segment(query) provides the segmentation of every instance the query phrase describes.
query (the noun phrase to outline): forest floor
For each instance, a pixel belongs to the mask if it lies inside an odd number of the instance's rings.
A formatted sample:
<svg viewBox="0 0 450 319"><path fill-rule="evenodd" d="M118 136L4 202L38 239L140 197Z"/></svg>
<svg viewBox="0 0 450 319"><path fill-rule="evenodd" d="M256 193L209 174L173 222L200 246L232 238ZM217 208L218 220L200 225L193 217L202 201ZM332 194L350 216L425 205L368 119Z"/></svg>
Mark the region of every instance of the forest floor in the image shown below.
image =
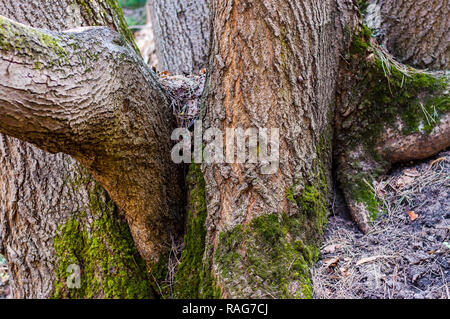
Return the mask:
<svg viewBox="0 0 450 319"><path fill-rule="evenodd" d="M383 203L383 213L374 222L369 234L363 235L350 219L343 202L336 196L333 206L334 216L330 217L325 236L325 241L321 251L321 258L313 270L314 297L324 299L380 299L405 298L409 299L450 298L450 168L450 151L446 151L426 161L395 168L374 187L379 201Z"/></svg>
<svg viewBox="0 0 450 319"><path fill-rule="evenodd" d="M438 298L450 299L450 149L429 160L395 168L376 185L376 193L383 206L383 213L374 223L369 234L363 235L351 220L339 195L333 201L333 214L330 218L325 234L325 239L321 252L321 258L313 269L313 281L315 297L322 299L368 299L405 298L409 299ZM6 262L0 255L0 299L9 297L9 289Z"/></svg>

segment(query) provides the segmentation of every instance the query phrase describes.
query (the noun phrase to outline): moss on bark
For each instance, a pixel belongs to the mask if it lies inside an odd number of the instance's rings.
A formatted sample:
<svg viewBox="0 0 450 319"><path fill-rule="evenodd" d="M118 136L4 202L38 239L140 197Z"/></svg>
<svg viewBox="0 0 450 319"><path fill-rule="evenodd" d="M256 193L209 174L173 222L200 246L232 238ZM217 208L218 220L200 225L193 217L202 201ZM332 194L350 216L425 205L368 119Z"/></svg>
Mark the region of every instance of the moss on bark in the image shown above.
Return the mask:
<svg viewBox="0 0 450 319"><path fill-rule="evenodd" d="M99 8L98 4L101 4L103 10L108 10L108 14L106 16L112 17L112 21L115 30L121 34L133 48L138 55L140 55L140 51L136 44L132 33L129 29L125 19L121 8L116 0L104 0L100 1L96 0L75 0L80 7L84 9L84 12L87 16L87 21L92 21L98 25L108 26L104 18L105 14L103 14L98 10Z"/></svg>
<svg viewBox="0 0 450 319"><path fill-rule="evenodd" d="M450 110L450 101L447 90L448 80L443 74L426 72L396 63L373 42L371 31L364 25L359 32L355 33L349 53L346 73L353 75L344 86L349 88L345 98L346 109L337 136L341 162L338 177L341 187L352 200L365 206L372 220L378 216L379 204L371 186L372 182L390 167L390 163L386 160L376 151L376 147L389 129L399 136L406 136L415 133L429 134L440 122L440 118Z"/></svg>
<svg viewBox="0 0 450 319"><path fill-rule="evenodd" d="M57 258L57 270L55 284L54 298L71 298L75 299L98 298L119 298L123 299L144 298L153 298L154 294L149 276L144 262L136 249L126 222L119 221L115 215L113 203L109 200L104 201L103 192L99 186L95 185L90 196L90 209L96 219L91 223L84 223L85 215L82 211L78 216L73 218L59 228L54 241L54 246ZM70 265L76 265L80 267L81 273L81 287L69 289L67 282L70 275L67 271ZM82 178L74 183L82 182Z"/></svg>
<svg viewBox="0 0 450 319"><path fill-rule="evenodd" d="M327 134L320 141L317 147L317 159L315 165L315 169L307 179L312 182L303 183L303 191L296 195L295 191L300 185L296 185L286 191L287 199L298 206L298 213L290 217L285 212L260 216L254 219L247 225L240 225L231 230L220 234L219 241L214 258L215 270L219 277L219 282L227 288L227 296L242 298L304 298L308 299L313 297L310 273L310 268L317 260L319 256L319 245L327 219L328 181L326 170L330 145L331 134Z"/></svg>
<svg viewBox="0 0 450 319"><path fill-rule="evenodd" d="M190 167L187 179L187 183L189 190L189 204L186 234L184 240L184 248L179 266L175 277L174 298L179 298L183 299L194 298L194 299L203 298L209 299L214 298L220 298L220 291L215 285L208 263L204 263L206 228L205 224L207 215L205 196L205 182L199 165L193 164Z"/></svg>

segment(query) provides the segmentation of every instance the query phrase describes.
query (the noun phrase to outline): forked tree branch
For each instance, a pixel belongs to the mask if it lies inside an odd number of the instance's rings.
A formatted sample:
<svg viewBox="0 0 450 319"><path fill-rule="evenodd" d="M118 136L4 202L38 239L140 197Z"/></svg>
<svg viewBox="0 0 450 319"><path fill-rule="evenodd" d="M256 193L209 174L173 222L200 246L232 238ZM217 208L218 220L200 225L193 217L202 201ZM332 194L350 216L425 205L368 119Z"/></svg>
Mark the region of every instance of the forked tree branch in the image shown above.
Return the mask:
<svg viewBox="0 0 450 319"><path fill-rule="evenodd" d="M170 133L172 126L169 102L154 74L122 36L107 28L99 27L79 29L62 32L53 32L31 28L0 16L0 132L24 140L52 153L65 152L81 162L108 191L113 199L125 212L138 248L145 259L152 261L157 261L165 243L169 242L170 233L177 233L182 224L180 210L182 194L178 181L173 173L177 170L170 160Z"/></svg>

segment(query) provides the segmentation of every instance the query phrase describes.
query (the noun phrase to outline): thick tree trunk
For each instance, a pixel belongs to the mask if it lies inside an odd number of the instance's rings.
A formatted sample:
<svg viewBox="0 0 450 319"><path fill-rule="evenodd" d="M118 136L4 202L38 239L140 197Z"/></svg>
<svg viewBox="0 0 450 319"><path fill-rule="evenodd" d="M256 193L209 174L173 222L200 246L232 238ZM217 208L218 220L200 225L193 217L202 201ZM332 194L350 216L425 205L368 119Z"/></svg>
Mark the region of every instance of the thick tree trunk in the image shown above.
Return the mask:
<svg viewBox="0 0 450 319"><path fill-rule="evenodd" d="M151 8L151 14L152 24L156 38L156 46L159 65L158 68L161 71L169 71L174 74L190 73L207 67L210 32L209 7L209 1L205 0L149 0Z"/></svg>
<svg viewBox="0 0 450 319"><path fill-rule="evenodd" d="M295 0L239 1L214 0L210 11L213 30L207 81L202 110L203 130L214 128L226 133L226 128L258 129L279 130L279 156L262 162L263 155L276 155L274 145L267 149L267 141L260 140L258 145L245 147L246 152L255 151L259 163L238 164L227 156L217 162L191 166L188 178L188 215L185 247L176 277L174 297L261 297L265 298L312 297L309 267L317 258L319 241L326 221L328 200L332 181L332 159L336 159L337 175L355 219L364 227L368 222L355 213L376 210L373 193L367 191L372 178L396 160L432 153L449 144L447 81L435 75L410 69L396 62L373 41L369 30L361 25L355 0ZM109 25L123 36L104 28L77 29L66 32L53 32L31 28L1 17L0 66L0 131L36 144L44 150L71 154L104 186L123 212L140 253L145 257L155 276L166 266L166 245L182 232L182 189L177 168L170 163L170 102L154 75L136 54L136 49L119 15L105 13L115 8L115 2L98 0L62 5L67 12L80 12L81 19L95 19L87 24ZM56 271L55 287L43 291L59 297L106 297L150 295L149 285L140 263L132 265L135 255L118 212L108 203L107 194L88 178L84 169L73 163L66 174L42 186L46 195L82 189L79 195L85 205L77 206L73 202L60 204L69 207L56 223L34 212L25 214L16 237L10 236L17 213L27 202L15 203L20 187L4 188L12 210L3 210L2 226L10 238L16 238L7 256L15 257L15 247L32 224L36 232L48 232L36 246L53 249L58 257ZM168 30L176 37L178 28L206 10L202 3L174 2L153 2L161 33ZM166 36L159 53L175 66L171 71L191 73L204 65L204 57L193 47L179 40L183 47L169 57L171 38ZM79 263L88 282L79 291L68 290L62 275L70 265ZM26 253L30 262L24 269L30 273L24 283L35 275L30 268L37 262L35 250L27 246ZM187 39L206 42L202 21ZM158 7L168 9L176 27L157 14ZM23 183L30 171L22 175L13 170L15 178L4 177L8 182ZM16 160L3 162L6 167L32 161L18 156ZM215 141L234 144L234 137L217 135ZM14 153L6 140L2 149L7 156ZM416 139L428 146L417 153ZM104 23L94 20L102 17L113 17ZM45 289L29 285L22 290ZM45 214L56 214L48 205ZM18 9L25 20L32 18ZM39 173L30 178L42 181ZM22 8L34 8L28 1ZM109 274L118 280L106 280ZM124 255L105 252L128 252Z"/></svg>
<svg viewBox="0 0 450 319"><path fill-rule="evenodd" d="M280 128L280 153L278 167L273 174L264 175L264 164L204 164L208 214L206 247L216 285L220 287L223 297L311 297L308 267L316 258L318 241L326 223L328 194L331 190L331 147L333 128L334 99L340 52L349 42L343 31L343 25L350 31L354 28L356 12L351 1L276 1L247 2L215 1L212 11L214 22L210 66L211 73L207 82L205 112L205 128L214 127L225 132L225 128Z"/></svg>
<svg viewBox="0 0 450 319"><path fill-rule="evenodd" d="M151 296L151 288L141 286L144 282L148 283L144 268L137 261L140 257L135 254L134 244L127 235L127 226L118 234L108 234L104 226L108 225L112 229L121 223L111 208L111 201L96 188L94 182L77 163L67 155L46 153L30 145L10 137L1 135L1 159L0 176L1 186L0 235L1 251L7 256L12 276L13 292L15 297L44 298L55 295L83 296L82 292L91 297L139 297ZM0 3L0 13L22 23L57 31L92 25L106 25L120 32L134 48L134 43L115 2L99 1L76 2L68 1L60 1L58 7L51 1L28 2L6 1ZM92 247L87 243L79 247L69 247L74 238L68 239L65 233L74 222L81 222L80 234L70 234L81 238L83 231L100 236L98 248ZM83 288L96 286L94 291L84 289L68 291L65 282L68 275L66 268L69 260L81 266L85 276L82 279ZM95 269L86 269L94 262L86 259L86 252L111 263L102 272ZM58 236L69 241L55 247L55 240ZM106 287L106 282L113 277L113 283L123 282L115 287ZM44 68L44 64L35 61L36 69ZM97 278L87 276L89 271Z"/></svg>
<svg viewBox="0 0 450 319"><path fill-rule="evenodd" d="M392 54L401 60L401 62L421 68L438 69L450 69L450 49L449 45L450 39L450 5L448 0L371 0L367 2L371 5L367 8L367 19L370 26L378 30L381 41Z"/></svg>

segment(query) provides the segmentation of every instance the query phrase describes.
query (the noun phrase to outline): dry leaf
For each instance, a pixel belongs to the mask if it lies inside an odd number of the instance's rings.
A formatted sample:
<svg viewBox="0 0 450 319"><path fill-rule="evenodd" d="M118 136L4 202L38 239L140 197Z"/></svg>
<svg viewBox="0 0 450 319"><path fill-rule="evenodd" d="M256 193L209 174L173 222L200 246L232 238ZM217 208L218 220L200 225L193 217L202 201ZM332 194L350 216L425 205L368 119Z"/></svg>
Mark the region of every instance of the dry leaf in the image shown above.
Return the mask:
<svg viewBox="0 0 450 319"><path fill-rule="evenodd" d="M413 182L414 180L414 178L410 176L404 175L403 174L395 183L396 187L398 188L402 188L407 185Z"/></svg>
<svg viewBox="0 0 450 319"><path fill-rule="evenodd" d="M357 266L368 263L373 262L379 259L386 258L396 258L393 256L386 256L382 255L380 256L376 256L360 259L356 264Z"/></svg>
<svg viewBox="0 0 450 319"><path fill-rule="evenodd" d="M324 266L328 268L332 268L336 267L339 262L339 258L330 258L323 260L323 262Z"/></svg>
<svg viewBox="0 0 450 319"><path fill-rule="evenodd" d="M413 211L409 211L408 214L411 221L414 221L418 219L419 215L417 214Z"/></svg>
<svg viewBox="0 0 450 319"><path fill-rule="evenodd" d="M349 270L348 272L348 268L344 267L340 267L342 268L339 268L341 275L345 277L349 277L350 275Z"/></svg>
<svg viewBox="0 0 450 319"><path fill-rule="evenodd" d="M422 174L418 172L416 168L412 169L407 169L403 171L403 174L410 177L420 177L421 175Z"/></svg>
<svg viewBox="0 0 450 319"><path fill-rule="evenodd" d="M338 244L331 244L333 245L329 245L325 247L322 251L323 254L326 254L333 253L341 249L342 247L342 245Z"/></svg>

